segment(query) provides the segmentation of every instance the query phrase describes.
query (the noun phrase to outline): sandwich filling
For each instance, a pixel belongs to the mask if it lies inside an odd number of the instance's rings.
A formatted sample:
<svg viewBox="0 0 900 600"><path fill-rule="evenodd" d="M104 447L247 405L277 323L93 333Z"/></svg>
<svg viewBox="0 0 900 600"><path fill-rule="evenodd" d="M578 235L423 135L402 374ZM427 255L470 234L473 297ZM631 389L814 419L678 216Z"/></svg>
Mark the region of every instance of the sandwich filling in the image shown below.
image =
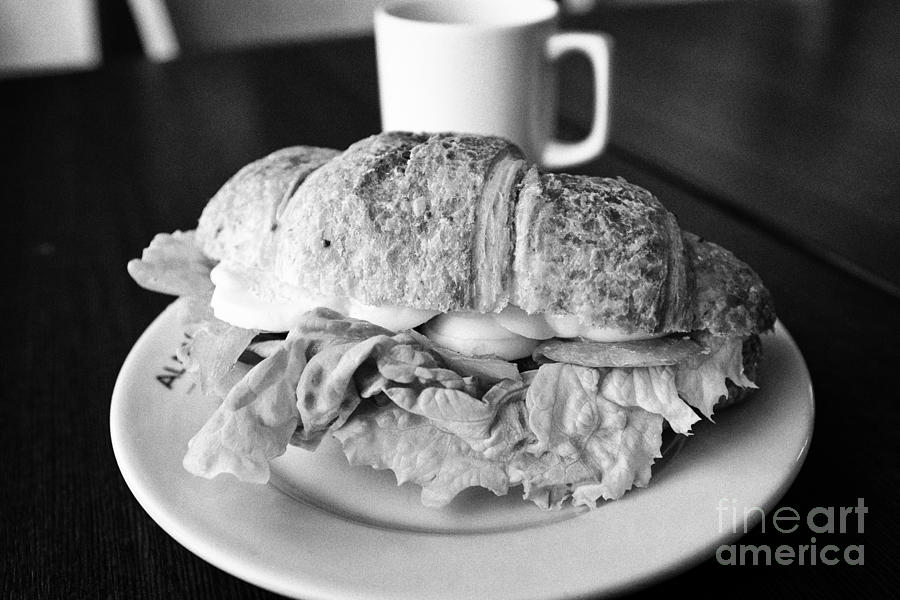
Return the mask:
<svg viewBox="0 0 900 600"><path fill-rule="evenodd" d="M444 312L395 306L378 306L368 305L347 297L319 295L280 281L259 271L252 273L244 269L219 263L209 272L214 289L210 303L216 317L235 326L272 332L286 332L292 329L304 313L318 307L328 308L348 317L365 320L395 332L422 326L422 333L439 345L469 355L493 355L510 361L530 356L541 341L552 338L576 338L605 343L658 338L663 334L629 333L616 328L588 326L572 315L529 314L512 304L497 313L481 313L466 311Z"/></svg>

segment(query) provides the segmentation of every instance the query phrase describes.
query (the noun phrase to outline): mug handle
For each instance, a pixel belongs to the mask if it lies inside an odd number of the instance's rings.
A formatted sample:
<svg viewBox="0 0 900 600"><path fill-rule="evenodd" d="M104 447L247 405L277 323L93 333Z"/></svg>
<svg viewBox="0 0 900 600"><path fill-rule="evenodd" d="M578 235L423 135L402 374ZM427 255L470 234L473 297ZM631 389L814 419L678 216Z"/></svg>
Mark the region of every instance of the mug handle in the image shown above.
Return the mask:
<svg viewBox="0 0 900 600"><path fill-rule="evenodd" d="M589 60L593 69L595 106L593 121L590 132L585 139L575 142L564 142L551 139L542 151L541 163L548 168L560 168L586 162L598 156L606 145L608 134L609 96L611 41L607 36L600 34L573 32L553 34L548 40L546 49L548 58L554 63L567 52L582 52Z"/></svg>

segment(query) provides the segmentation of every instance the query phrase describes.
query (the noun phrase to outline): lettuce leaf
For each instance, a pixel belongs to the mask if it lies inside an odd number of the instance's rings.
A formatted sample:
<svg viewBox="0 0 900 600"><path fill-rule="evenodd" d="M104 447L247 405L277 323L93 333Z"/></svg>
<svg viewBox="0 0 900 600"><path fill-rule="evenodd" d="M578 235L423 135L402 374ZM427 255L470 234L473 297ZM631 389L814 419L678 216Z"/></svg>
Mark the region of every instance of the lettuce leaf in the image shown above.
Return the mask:
<svg viewBox="0 0 900 600"><path fill-rule="evenodd" d="M691 427L699 418L696 414L678 395L675 382L675 371L671 366L656 367L615 368L609 370L601 385L601 393L608 399L623 407L638 406L649 412L661 415L676 433L689 434Z"/></svg>
<svg viewBox="0 0 900 600"><path fill-rule="evenodd" d="M247 482L266 483L270 476L269 461L284 453L298 423L295 389L306 364L307 339L287 339L279 350L253 367L232 388L222 403L203 427L188 443L188 450L183 460L183 467L193 474L210 478L222 473L230 473Z"/></svg>
<svg viewBox="0 0 900 600"><path fill-rule="evenodd" d="M743 339L739 337L722 337L707 335L701 341L711 349L709 353L697 357L677 367L675 375L675 386L678 392L687 403L696 408L711 421L714 408L721 398L729 395L725 379L730 379L735 385L754 388L758 387L745 375L742 350Z"/></svg>
<svg viewBox="0 0 900 600"><path fill-rule="evenodd" d="M557 507L564 501L593 506L600 499L616 499L632 487L647 485L652 464L660 454L663 417L679 422L685 418L677 410L694 413L675 396L672 369L598 369L561 363L548 364L515 379L484 380L449 369L444 357L409 332L389 335L381 328L321 308L307 314L279 347L235 384L215 414L191 442L184 464L193 473L209 477L227 471L247 481L262 482L268 478L268 461L284 452L289 442L311 449L329 432L339 439L350 462L394 471L399 482L411 481L421 486L423 504L441 507L466 487L481 486L504 495L510 485L523 484L526 497L547 508Z"/></svg>
<svg viewBox="0 0 900 600"><path fill-rule="evenodd" d="M197 374L201 389L204 393L223 397L227 394L235 365L240 356L257 332L234 326L215 317L208 305L208 300L196 297L182 297L175 301L176 308L185 333L185 339L176 352L176 357L187 370Z"/></svg>
<svg viewBox="0 0 900 600"><path fill-rule="evenodd" d="M407 374L403 374L403 363L391 356L378 358L378 370L392 382L382 390L396 405L409 412L428 418L437 428L464 438L484 438L488 436L499 405L496 401L500 398L495 395L487 397L487 401L477 398L477 387L473 378L461 376L454 371L438 367L406 367ZM400 346L395 349L395 356L406 350L409 346Z"/></svg>
<svg viewBox="0 0 900 600"><path fill-rule="evenodd" d="M251 369L227 395L224 402L192 442L184 463L191 472L208 476L227 471L249 481L264 481L269 472L263 463L283 453L288 442L313 450L325 433L340 431L366 397L384 403L393 400L395 408L418 418L439 433L448 435L469 454L478 455L466 439L478 440L484 448L500 446L503 440L489 440L500 407L514 398L512 391L525 387L520 381L509 387L497 384L479 399L478 392L484 386L473 377L466 377L444 367L440 356L418 344L416 337L406 333L387 335L382 328L320 308L306 314L279 348ZM209 323L194 331L194 346L206 339L202 334ZM465 481L464 469L459 465L454 470ZM234 332L221 331L226 338ZM219 344L232 348L221 338Z"/></svg>
<svg viewBox="0 0 900 600"><path fill-rule="evenodd" d="M194 231L176 231L171 234L159 233L143 251L141 259L134 259L127 264L127 270L132 277L141 287L156 292L179 296L202 296L212 293L213 287L209 274L215 262L204 254L194 243Z"/></svg>
<svg viewBox="0 0 900 600"><path fill-rule="evenodd" d="M306 447L315 447L327 431L340 427L357 407L362 399L354 378L361 365L373 356L379 355L398 343L387 335L378 335L358 342L337 343L324 348L312 357L300 378L297 389L297 402L302 428L293 439ZM370 395L376 393L376 388L366 392Z"/></svg>
<svg viewBox="0 0 900 600"><path fill-rule="evenodd" d="M398 483L412 482L422 487L421 500L424 505L434 507L444 506L464 489L474 486L485 487L498 496L508 492L509 480L503 463L489 459L473 449L460 437L437 428L425 417L408 412L392 403L372 410L362 411L350 418L344 426L334 432L351 464L371 466L377 469L390 469L395 473Z"/></svg>
<svg viewBox="0 0 900 600"><path fill-rule="evenodd" d="M617 498L634 485L643 486L649 481L651 464L660 456L662 418L637 407L622 407L604 398L599 391L600 373L593 369L564 364L542 365L529 388L521 382L505 380L494 385L480 402L485 406L496 406L485 437L472 436L473 430L453 424L456 418L466 419L475 407L453 395L423 393L417 400L418 415L395 403L355 413L344 426L334 431L351 463L395 471L399 483L411 481L423 487L422 502L430 506L442 506L467 487L480 486L502 495L511 484L524 484L526 497L546 508L556 508L569 497L576 504L594 505L599 498Z"/></svg>
<svg viewBox="0 0 900 600"><path fill-rule="evenodd" d="M601 372L596 369L561 363L542 365L527 391L525 403L528 423L535 440L524 447L526 451L515 456L510 466L510 481L525 485L525 497L546 508L556 508L570 496L574 504L594 506L598 498L617 499L633 486L645 486L649 480L651 465L661 454L662 417L637 407L621 406L604 397L599 388Z"/></svg>
<svg viewBox="0 0 900 600"><path fill-rule="evenodd" d="M314 427L330 426L332 421L342 423L359 402L352 385L341 373L353 372L349 365L336 374L331 372L331 365L359 342L386 330L364 322L339 319L337 313L321 309L309 313L272 354L257 364L233 385L221 404L201 430L190 442L183 464L189 472L211 478L220 473L231 473L245 481L263 483L269 478L268 461L284 453L289 442L296 441L301 414L298 404L298 390L316 394L321 399L315 409L307 412ZM202 380L217 374L226 364L230 369L256 332L236 328L212 317L193 329L189 350L191 359L197 361ZM315 443L314 438L301 436L300 442ZM231 372L227 369L219 378L226 379Z"/></svg>
<svg viewBox="0 0 900 600"><path fill-rule="evenodd" d="M484 438L466 439L469 446L489 459L509 464L515 455L521 452L526 444L534 440L534 435L528 427L524 399L528 387L520 382L505 380L495 385L488 394L495 394L497 398L485 397L485 401L495 403L499 406L496 418L490 429L488 436Z"/></svg>
<svg viewBox="0 0 900 600"><path fill-rule="evenodd" d="M327 431L341 426L360 403L361 397L354 378L357 371L373 354L377 354L395 343L389 336L390 332L383 328L364 321L342 317L340 313L327 309L319 308L305 314L288 336L288 339L302 339L306 342L305 351L308 357L308 364L301 375L296 387L296 403L300 420L300 427L292 438L292 443L313 450Z"/></svg>
<svg viewBox="0 0 900 600"><path fill-rule="evenodd" d="M399 483L410 481L422 486L422 503L428 506L443 506L465 488L476 486L484 487L499 495L506 493L509 483L507 465L514 456L522 451L523 442L532 437L525 423L523 398L527 387L519 381L504 380L494 385L480 401L458 390L430 387L422 389L417 397L411 393L400 400L409 404L405 407L392 402L375 409L360 410L342 427L334 431L334 436L340 441L351 464L393 470Z"/></svg>
<svg viewBox="0 0 900 600"><path fill-rule="evenodd" d="M487 436L499 405L477 399L479 385L475 378L462 376L453 370L441 367L441 358L432 349L421 346L418 339L407 332L390 336L381 334L353 343L332 344L311 358L300 380L297 392L302 429L293 439L308 447L317 444L324 432L338 429L364 398L383 393L404 410L426 417L440 429L464 437L482 438ZM309 318L295 334L307 336L314 345L321 347L323 332L342 332L336 339L347 339L352 328L360 336L372 333L354 326L354 320L344 318L337 314L319 311L319 322Z"/></svg>

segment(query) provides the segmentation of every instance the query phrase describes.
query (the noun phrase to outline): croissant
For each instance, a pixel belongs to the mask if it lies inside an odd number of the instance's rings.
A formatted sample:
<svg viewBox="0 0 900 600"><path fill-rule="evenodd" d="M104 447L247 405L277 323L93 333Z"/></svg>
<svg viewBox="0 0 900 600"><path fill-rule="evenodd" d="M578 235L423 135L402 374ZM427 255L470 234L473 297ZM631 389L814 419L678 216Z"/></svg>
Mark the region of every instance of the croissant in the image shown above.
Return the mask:
<svg viewBox="0 0 900 600"><path fill-rule="evenodd" d="M526 162L514 145L497 137L445 134L430 135L392 132L372 136L350 146L345 152L309 147L286 148L244 168L215 195L202 213L197 230L197 244L211 258L272 270L281 281L330 296L349 296L369 305L392 305L442 311L498 312L510 303L530 313L570 314L589 324L653 334L706 329L718 335L745 335L770 329L774 319L771 298L757 275L725 249L680 230L674 216L648 191L619 179L544 173Z"/></svg>
<svg viewBox="0 0 900 600"><path fill-rule="evenodd" d="M227 472L255 482L268 479L268 462L291 444L312 448L329 432L339 439L351 461L388 469L423 486L423 502L443 505L466 485L481 485L501 494L512 484L523 484L526 496L545 507L619 497L628 488L647 484L663 427L686 434L697 419L745 395L760 358L759 335L773 328L775 317L771 296L756 273L727 250L679 228L676 218L651 193L623 179L544 173L508 141L489 136L387 132L363 139L343 151L303 146L285 148L242 168L209 201L194 232L158 236L128 271L145 288L186 297L198 352L182 357L199 372L206 390L224 399L218 412L192 442L184 466L201 476ZM402 455L427 442L405 440L411 418L430 436L441 436L479 476L448 477L446 464L403 466ZM600 418L586 433L570 423L544 423L554 403L573 403ZM246 405L269 402L281 409L280 418L224 431ZM588 451L613 432L623 438L601 459ZM572 455L563 455L548 437L565 430ZM225 443L252 430L265 439ZM273 392L278 377L291 382L290 391ZM268 389L254 373L266 367Z"/></svg>

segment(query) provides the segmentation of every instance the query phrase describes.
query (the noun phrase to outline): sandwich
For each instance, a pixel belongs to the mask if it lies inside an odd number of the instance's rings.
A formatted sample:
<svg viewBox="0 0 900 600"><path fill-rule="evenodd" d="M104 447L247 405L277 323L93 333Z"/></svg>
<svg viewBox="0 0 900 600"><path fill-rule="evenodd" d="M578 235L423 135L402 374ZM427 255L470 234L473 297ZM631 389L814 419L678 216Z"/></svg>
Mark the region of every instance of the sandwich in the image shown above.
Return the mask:
<svg viewBox="0 0 900 600"><path fill-rule="evenodd" d="M226 472L248 482L268 482L270 462L293 445L313 452L326 435L337 439L351 464L393 470L398 481L418 484L424 505L444 506L466 487L481 486L500 496L521 485L523 497L548 510L566 504L592 506L648 484L665 435L689 435L696 421L744 398L751 389L761 355L760 335L772 329L775 319L771 297L756 273L727 250L684 230L653 194L622 179L542 172L507 140L489 136L387 132L365 138L343 151L303 146L282 149L240 169L207 203L194 230L158 235L127 270L141 287L175 296L187 338L176 354L219 407L188 444L183 464L193 474L210 478Z"/></svg>

